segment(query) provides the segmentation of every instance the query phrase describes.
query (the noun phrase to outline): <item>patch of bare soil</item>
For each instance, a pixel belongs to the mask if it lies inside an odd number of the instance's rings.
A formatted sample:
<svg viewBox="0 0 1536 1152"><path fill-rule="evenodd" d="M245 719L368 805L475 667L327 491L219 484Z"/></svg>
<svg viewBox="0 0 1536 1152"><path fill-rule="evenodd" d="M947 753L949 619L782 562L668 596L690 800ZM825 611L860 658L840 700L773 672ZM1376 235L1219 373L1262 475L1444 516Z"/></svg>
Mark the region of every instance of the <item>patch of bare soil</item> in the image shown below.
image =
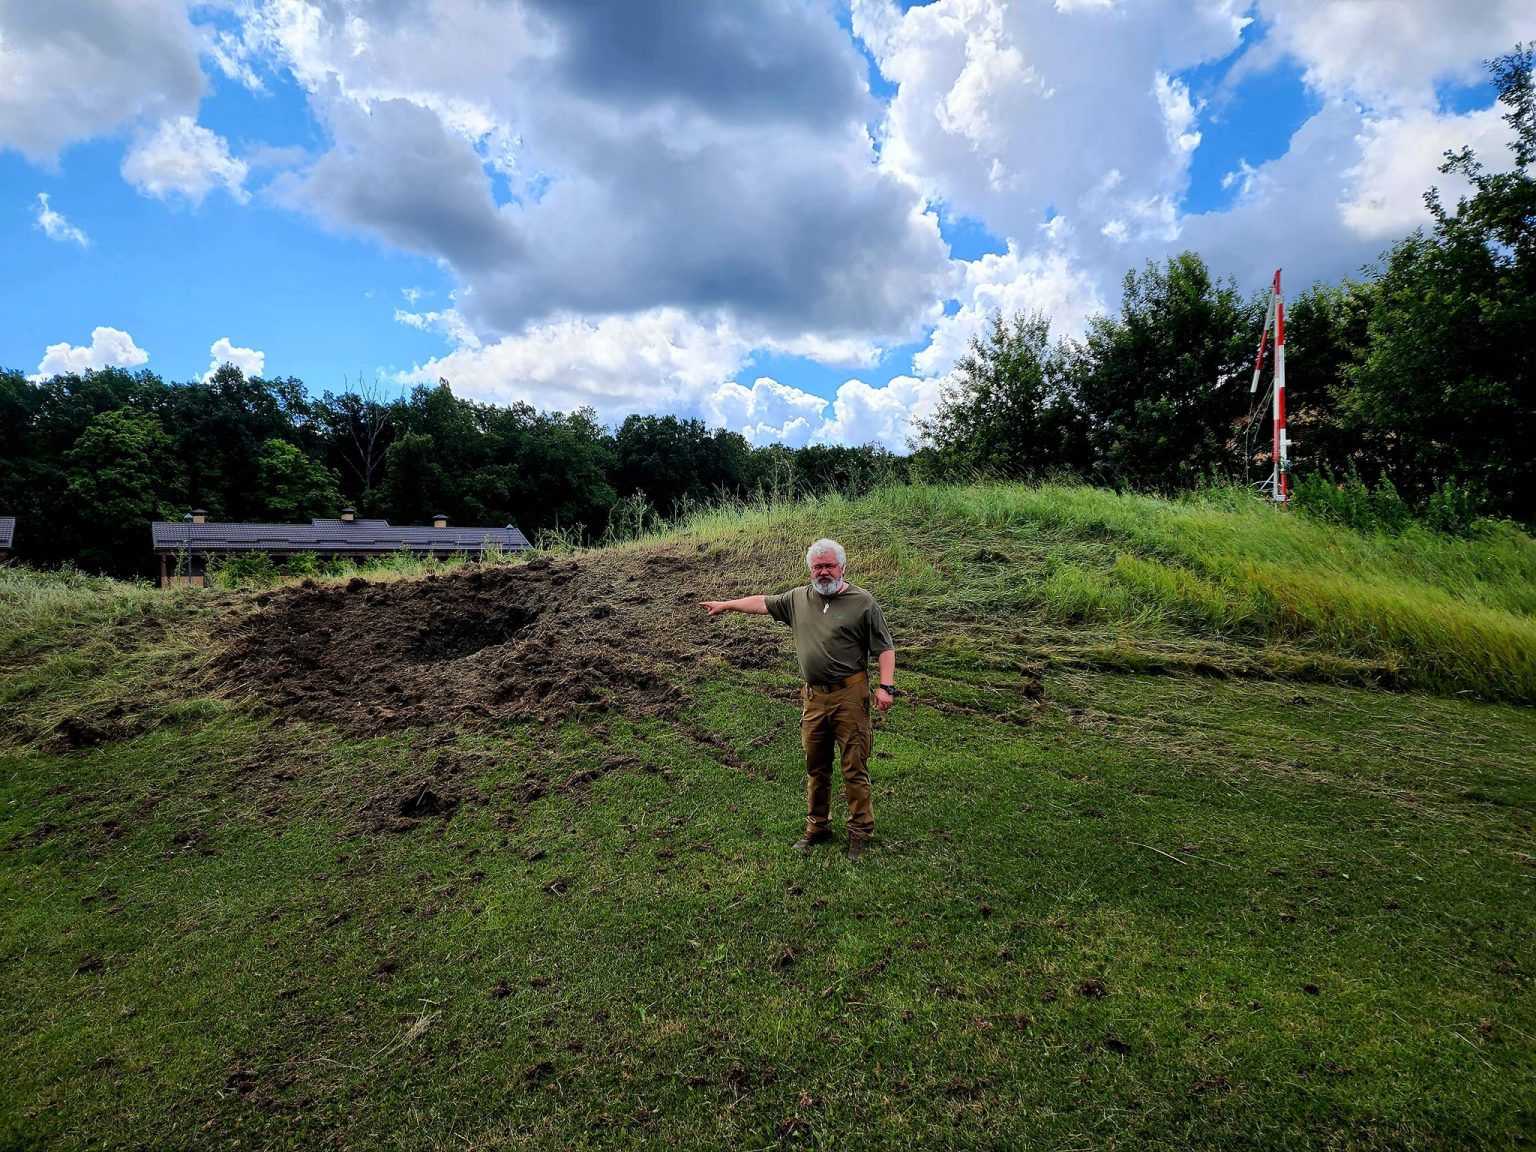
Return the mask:
<svg viewBox="0 0 1536 1152"><path fill-rule="evenodd" d="M54 753L66 753L130 738L146 730L151 725L144 715L131 712L122 705L115 705L98 717L74 713L67 714L56 725L51 738L44 745L45 750Z"/></svg>
<svg viewBox="0 0 1536 1152"><path fill-rule="evenodd" d="M310 585L273 594L214 663L217 673L233 692L262 699L292 718L331 723L359 735L468 719L529 718L553 722L587 709L618 709L634 717L671 716L682 699L683 685L712 666L765 667L782 661L780 634L767 624L761 631L728 629L708 620L699 602L707 596L736 594L714 584L717 573L706 556L693 552L650 550L604 553L565 560L536 559L524 565L470 569L424 579L375 584L357 577L344 586ZM434 802L425 795L410 799L418 810L392 813L399 820L419 819Z"/></svg>

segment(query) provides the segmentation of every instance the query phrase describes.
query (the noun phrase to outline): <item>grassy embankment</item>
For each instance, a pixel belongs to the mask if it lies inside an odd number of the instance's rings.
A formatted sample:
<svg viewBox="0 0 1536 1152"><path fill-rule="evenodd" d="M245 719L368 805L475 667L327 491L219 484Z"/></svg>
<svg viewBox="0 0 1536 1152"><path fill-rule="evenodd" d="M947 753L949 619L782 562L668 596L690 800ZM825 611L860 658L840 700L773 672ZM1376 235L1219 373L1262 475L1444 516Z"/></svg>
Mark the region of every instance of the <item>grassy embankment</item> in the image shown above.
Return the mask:
<svg viewBox="0 0 1536 1152"><path fill-rule="evenodd" d="M1536 660L1536 544L1512 532L1469 543L1425 535L1365 540L1226 496L1174 504L1076 489L889 490L866 500L700 517L681 532L632 545L697 557L700 595L783 587L799 578L798 550L825 531L849 545L855 578L882 596L901 645L902 702L876 737L877 850L855 870L833 852L793 858L801 791L790 659L769 674L702 668L677 722L599 715L549 731L522 724L355 740L220 697L204 662L252 601L0 571L0 951L1 1144L294 1147L770 1147L774 1146L1519 1148L1536 1132L1535 712ZM355 834L357 806L380 773L446 753L468 763L487 802L399 835ZM520 806L511 797L527 772L560 778L613 755L640 765ZM768 622L734 616L716 623L785 644ZM700 732L740 750L742 767L727 767Z"/></svg>

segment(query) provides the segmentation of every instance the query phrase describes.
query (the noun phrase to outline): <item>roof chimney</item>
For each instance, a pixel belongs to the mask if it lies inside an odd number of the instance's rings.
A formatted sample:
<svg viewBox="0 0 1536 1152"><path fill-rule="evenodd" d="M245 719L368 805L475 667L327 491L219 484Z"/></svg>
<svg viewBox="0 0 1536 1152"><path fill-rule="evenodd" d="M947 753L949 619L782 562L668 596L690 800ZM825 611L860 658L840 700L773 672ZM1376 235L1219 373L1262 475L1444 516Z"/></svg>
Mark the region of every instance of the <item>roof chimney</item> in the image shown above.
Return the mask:
<svg viewBox="0 0 1536 1152"><path fill-rule="evenodd" d="M448 519L445 513L434 513L432 519L432 526L436 529L442 529L447 527Z"/></svg>
<svg viewBox="0 0 1536 1152"><path fill-rule="evenodd" d="M196 524L202 524L206 522L207 513L206 509L199 508L192 510L190 515L191 523Z"/></svg>
<svg viewBox="0 0 1536 1152"><path fill-rule="evenodd" d="M342 522L350 523L355 521L356 513L354 508L350 507L342 508L340 516Z"/></svg>

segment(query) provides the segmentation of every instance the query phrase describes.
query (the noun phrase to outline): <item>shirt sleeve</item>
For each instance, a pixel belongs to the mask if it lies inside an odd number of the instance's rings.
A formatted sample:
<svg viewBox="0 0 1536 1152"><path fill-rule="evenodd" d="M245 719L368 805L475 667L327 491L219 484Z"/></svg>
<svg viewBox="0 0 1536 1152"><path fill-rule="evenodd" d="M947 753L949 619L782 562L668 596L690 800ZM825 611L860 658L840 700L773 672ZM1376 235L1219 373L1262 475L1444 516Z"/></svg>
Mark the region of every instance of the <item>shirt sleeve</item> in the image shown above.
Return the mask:
<svg viewBox="0 0 1536 1152"><path fill-rule="evenodd" d="M788 625L792 625L793 610L792 591L780 594L764 596L768 614L775 620Z"/></svg>
<svg viewBox="0 0 1536 1152"><path fill-rule="evenodd" d="M872 601L868 615L868 642L870 654L875 655L888 651L894 650L895 646L882 610L878 604Z"/></svg>

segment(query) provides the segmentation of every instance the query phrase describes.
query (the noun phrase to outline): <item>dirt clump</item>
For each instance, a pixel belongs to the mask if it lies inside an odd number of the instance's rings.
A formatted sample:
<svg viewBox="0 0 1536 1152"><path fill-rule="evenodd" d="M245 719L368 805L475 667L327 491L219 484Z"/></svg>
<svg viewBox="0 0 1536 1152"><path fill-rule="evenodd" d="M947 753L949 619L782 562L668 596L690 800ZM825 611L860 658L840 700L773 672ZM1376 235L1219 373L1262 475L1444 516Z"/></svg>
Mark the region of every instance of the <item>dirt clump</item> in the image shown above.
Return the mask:
<svg viewBox="0 0 1536 1152"><path fill-rule="evenodd" d="M246 621L214 666L232 693L260 698L291 718L335 724L349 733L368 735L402 728L475 719L527 718L553 723L580 711L618 709L634 717L669 716L682 701L684 684L712 666L762 667L784 662L783 640L774 630L727 629L709 621L699 603L707 595L731 595L705 556L690 552L638 549L496 567L471 567L438 578L376 583L356 577L343 586L302 586L277 593ZM400 819L418 819L426 813L398 813Z"/></svg>
<svg viewBox="0 0 1536 1152"><path fill-rule="evenodd" d="M148 725L143 717L129 713L119 704L98 717L72 713L63 717L57 724L44 747L46 751L57 754L90 748L130 738L147 729Z"/></svg>

